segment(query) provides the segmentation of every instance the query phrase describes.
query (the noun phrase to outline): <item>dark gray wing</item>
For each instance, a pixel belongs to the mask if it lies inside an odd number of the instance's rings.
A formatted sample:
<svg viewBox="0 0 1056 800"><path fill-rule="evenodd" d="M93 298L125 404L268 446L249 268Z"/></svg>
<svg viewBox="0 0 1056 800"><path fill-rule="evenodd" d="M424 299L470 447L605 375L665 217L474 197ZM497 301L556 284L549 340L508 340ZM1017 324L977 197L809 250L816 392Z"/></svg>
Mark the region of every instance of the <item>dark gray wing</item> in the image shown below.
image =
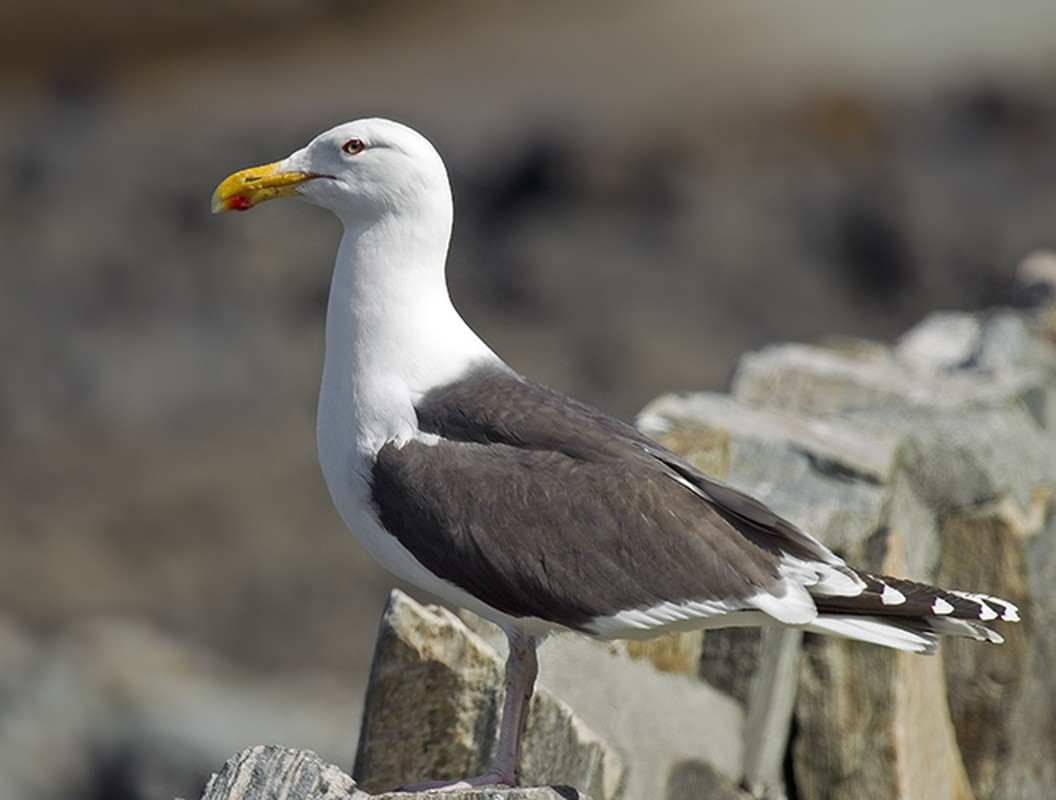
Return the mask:
<svg viewBox="0 0 1056 800"><path fill-rule="evenodd" d="M831 557L825 549L755 501L704 476L630 426L506 370L486 366L455 383L430 391L417 406L420 430L440 437L434 444L418 441L382 447L371 474L373 499L385 528L427 568L502 612L517 617L535 616L579 629L595 618L669 601L746 599L779 584L778 564L786 552L810 558Z"/></svg>
<svg viewBox="0 0 1056 800"><path fill-rule="evenodd" d="M654 469L662 465L685 480L713 503L716 510L726 521L761 547L780 553L786 553L805 560L840 563L839 559L819 542L754 498L703 474L679 456L666 449L631 426L596 409L510 371L494 367L483 367L471 373L466 379L428 393L417 406L421 429L454 441L507 444L518 448L549 450L587 461L603 459L647 461Z"/></svg>

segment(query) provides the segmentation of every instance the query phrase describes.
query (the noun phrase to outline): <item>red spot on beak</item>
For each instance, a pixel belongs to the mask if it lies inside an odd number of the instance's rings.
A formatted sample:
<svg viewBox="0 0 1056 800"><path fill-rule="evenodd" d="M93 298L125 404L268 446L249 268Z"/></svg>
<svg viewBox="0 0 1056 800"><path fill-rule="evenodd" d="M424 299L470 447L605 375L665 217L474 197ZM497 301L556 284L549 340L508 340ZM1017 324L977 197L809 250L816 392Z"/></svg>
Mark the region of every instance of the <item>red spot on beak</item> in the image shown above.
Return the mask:
<svg viewBox="0 0 1056 800"><path fill-rule="evenodd" d="M243 196L236 195L229 198L226 202L226 207L230 210L245 211L253 207L253 204L251 200Z"/></svg>

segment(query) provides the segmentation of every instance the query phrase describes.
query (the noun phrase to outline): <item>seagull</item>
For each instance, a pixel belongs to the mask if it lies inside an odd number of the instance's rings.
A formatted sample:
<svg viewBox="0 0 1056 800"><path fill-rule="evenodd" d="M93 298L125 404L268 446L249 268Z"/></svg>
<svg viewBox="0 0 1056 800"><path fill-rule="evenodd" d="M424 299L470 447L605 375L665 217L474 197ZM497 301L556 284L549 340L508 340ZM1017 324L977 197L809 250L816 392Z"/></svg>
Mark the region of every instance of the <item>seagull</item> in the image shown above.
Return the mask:
<svg viewBox="0 0 1056 800"><path fill-rule="evenodd" d="M939 634L1000 643L1001 637L983 623L1019 620L1013 603L983 594L949 590L854 569L816 539L747 494L707 476L624 422L520 375L489 348L462 319L450 300L444 268L453 220L452 193L443 160L427 139L404 124L370 117L338 125L282 160L237 172L221 182L212 197L212 211L247 210L269 199L294 196L333 212L343 225L327 306L324 363L317 418L317 447L326 484L343 521L375 560L400 578L497 623L508 638L504 707L495 759L485 774L447 784L450 788L518 784L518 750L537 673L537 644L552 633L569 630L601 639L638 638L689 629L774 625L845 637L911 652L933 653Z"/></svg>

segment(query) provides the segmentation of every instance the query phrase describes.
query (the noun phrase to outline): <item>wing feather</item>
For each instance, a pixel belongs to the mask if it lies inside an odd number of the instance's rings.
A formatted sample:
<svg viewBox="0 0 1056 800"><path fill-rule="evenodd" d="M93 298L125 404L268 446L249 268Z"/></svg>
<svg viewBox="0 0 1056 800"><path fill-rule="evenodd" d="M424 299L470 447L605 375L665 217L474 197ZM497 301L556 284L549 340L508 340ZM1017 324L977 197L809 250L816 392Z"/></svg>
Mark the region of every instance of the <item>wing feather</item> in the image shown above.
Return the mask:
<svg viewBox="0 0 1056 800"><path fill-rule="evenodd" d="M491 369L426 395L418 405L419 426L431 440L388 444L379 452L372 474L373 498L384 525L426 567L508 615L542 617L573 628L584 628L590 620L635 608L648 608L664 602L739 601L771 591L781 594L781 550L747 538L709 498L680 479L670 460L677 458L627 425L510 372Z"/></svg>

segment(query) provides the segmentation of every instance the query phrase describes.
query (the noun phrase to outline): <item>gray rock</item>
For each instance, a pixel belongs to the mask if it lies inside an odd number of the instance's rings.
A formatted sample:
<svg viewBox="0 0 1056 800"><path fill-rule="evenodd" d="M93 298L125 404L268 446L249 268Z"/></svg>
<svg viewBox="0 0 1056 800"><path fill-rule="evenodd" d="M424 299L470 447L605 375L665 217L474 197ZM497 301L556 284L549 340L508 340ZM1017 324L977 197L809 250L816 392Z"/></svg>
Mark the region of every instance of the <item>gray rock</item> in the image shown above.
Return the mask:
<svg viewBox="0 0 1056 800"><path fill-rule="evenodd" d="M891 799L900 797L971 798L970 790L946 704L945 682L940 661L837 639L812 637L807 644L796 708L797 732L791 752L796 793L803 797Z"/></svg>
<svg viewBox="0 0 1056 800"><path fill-rule="evenodd" d="M743 707L747 708L757 664L761 658L763 631L759 628L728 628L707 631L704 636L700 655L699 674L704 681L728 695Z"/></svg>
<svg viewBox="0 0 1056 800"><path fill-rule="evenodd" d="M1025 514L1009 499L944 516L937 537L939 549L933 579L944 586L983 589L1019 603L1026 619L1022 624L1000 628L1006 642L998 648L960 639L944 640L936 659L889 652L851 642L811 637L807 646L796 710L797 734L792 751L796 788L806 796L905 797L1043 798L1051 794L1054 759L1051 749L1038 744L1047 740L1056 703L1050 677L1041 678L1054 655L1052 645L1036 632L1038 608L1056 609L1051 575L1056 537L1042 535L1049 493L1041 492L1041 513ZM895 573L907 549L898 532L885 536L885 558L877 567Z"/></svg>
<svg viewBox="0 0 1056 800"><path fill-rule="evenodd" d="M894 352L895 358L912 370L919 373L935 373L960 369L970 364L977 357L983 336L983 322L976 316L960 313L938 313L930 316L922 323L903 335L899 340Z"/></svg>
<svg viewBox="0 0 1056 800"><path fill-rule="evenodd" d="M995 651L974 652L958 647L947 651L947 671L952 681L958 680L967 688L963 696L950 700L956 718L964 717L964 741L970 752L968 770L979 798L991 797L1006 800L1047 800L1056 784L1056 757L1052 745L1056 703L1052 669L1056 659L1056 569L1056 519L1051 491L1038 490L1035 513L1027 513L1006 497L987 507L966 512L949 523L951 553L966 571L995 570L1004 577L1003 590L1022 600L1023 623L1006 630L1006 643Z"/></svg>
<svg viewBox="0 0 1056 800"><path fill-rule="evenodd" d="M735 700L696 678L697 668L692 676L657 668L654 649L652 658L641 658L640 645L656 644L663 652L665 636L643 642L600 642L572 634L551 637L540 648L540 683L570 705L575 714L600 733L620 753L625 769L620 797L624 800L644 800L661 796L680 769L693 776L705 772L719 776L732 788L743 780L745 711ZM467 624L498 647L503 637L497 627L463 611Z"/></svg>
<svg viewBox="0 0 1056 800"><path fill-rule="evenodd" d="M748 403L797 410L806 417L883 432L897 442L897 469L880 485L882 513L871 536L833 539L829 529L807 526L858 565L953 586L991 592L1020 603L1028 615L1033 604L1050 602L1051 583L1031 577L1052 555L1030 562L1022 552L1047 515L1056 486L1056 438L1050 426L1053 390L1052 350L1040 344L1022 317L1001 310L978 315L936 314L906 335L892 352L858 359L852 354L790 345L747 358L738 374L737 396ZM1019 733L1025 728L1044 741L1038 708L1056 709L1053 691L1036 683L1035 647L1045 650L1027 624L1003 629L1008 641L997 649L957 639L943 643L941 661L930 661L833 640L810 640L801 680L793 758L797 790L806 796L892 797L897 796L964 797L1045 796L1039 776L1052 774L1052 753L1043 754ZM799 494L802 481L787 473L786 491Z"/></svg>
<svg viewBox="0 0 1056 800"><path fill-rule="evenodd" d="M393 591L384 615L375 654L354 774L362 787L375 791L431 780L452 780L483 773L491 761L501 712L503 661L491 646L452 613L437 606L422 606L401 592ZM542 685L533 698L521 750L521 782L527 785L569 784L600 798L616 798L622 782L623 766L617 754Z"/></svg>
<svg viewBox="0 0 1056 800"><path fill-rule="evenodd" d="M293 800L366 800L370 796L357 788L354 781L337 767L326 763L313 752L270 745L249 748L230 758L219 772L211 776L201 800L277 800L284 797Z"/></svg>
<svg viewBox="0 0 1056 800"><path fill-rule="evenodd" d="M982 375L968 371L915 372L888 352L862 360L852 353L798 344L786 344L768 347L740 358L731 386L731 396L749 405L799 411L818 416L880 408L909 410L922 406L948 410L978 407L1010 407L1018 404L1037 405L1039 392L1044 392L1049 379L1043 370L1027 369ZM925 367L928 358L920 357L916 366ZM959 352L959 345L951 348L951 352Z"/></svg>
<svg viewBox="0 0 1056 800"><path fill-rule="evenodd" d="M1047 424L1054 390L1053 352L1018 314L1000 310L975 315L938 313L905 335L894 348L778 346L745 357L739 365L732 398L701 395L660 397L642 412L640 426L711 473L755 495L820 538L856 565L956 587L990 592L1020 602L1027 615L1035 604L1056 606L1050 597L1051 553L1031 561L1024 554L1045 540L1035 537L1048 517L1056 487L1056 436ZM1019 777L1014 796L1042 797L1039 776L1051 776L1053 757L1030 742L1048 740L1038 708L1056 709L1054 691L1037 683L1038 652L1052 655L1027 625L1005 626L1003 648L962 641L945 642L940 659L923 659L850 642L809 637L795 704L797 733L791 748L797 794L809 797L1004 797ZM778 689L772 660L762 656L764 634L752 631L716 631L705 635L703 676L746 704L745 783L762 795L775 789L763 776L773 775L783 746L781 717L771 707L795 695L796 687Z"/></svg>
<svg viewBox="0 0 1056 800"><path fill-rule="evenodd" d="M659 797L679 764L698 764L722 776L732 787L743 779L745 713L734 700L695 678L658 671L650 661L628 657L625 643L600 643L575 635L561 635L543 644L540 653L540 681L575 709L576 714L604 736L620 754L625 766L623 798L635 800Z"/></svg>
<svg viewBox="0 0 1056 800"><path fill-rule="evenodd" d="M619 649L632 659L647 660L655 669L665 673L695 677L699 675L702 646L704 638L704 631L683 631L647 639L627 640L620 643Z"/></svg>
<svg viewBox="0 0 1056 800"><path fill-rule="evenodd" d="M668 782L662 795L656 795L666 800L750 800L751 795L733 785L725 776L698 760L675 763L669 777Z"/></svg>
<svg viewBox="0 0 1056 800"><path fill-rule="evenodd" d="M1035 418L1023 404L1016 404L1010 407L967 407L954 410L921 405L906 413L885 409L850 414L849 419L867 426L884 426L889 433L901 439L901 464L921 498L937 513L990 501L1005 494L1013 494L1024 507L1030 504L1032 487L1051 483L1056 473L1056 451Z"/></svg>
<svg viewBox="0 0 1056 800"><path fill-rule="evenodd" d="M829 420L811 419L795 413L786 413L778 409L752 407L725 395L698 393L678 395L665 395L649 403L636 418L636 425L646 434L693 453L696 439L720 433L730 441L761 443L807 454L830 472L852 477L859 476L867 482L885 483L890 480L898 461L898 439L882 430L873 430L837 419Z"/></svg>
<svg viewBox="0 0 1056 800"><path fill-rule="evenodd" d="M760 650L757 660L748 664L754 668L748 701L745 734L744 783L756 797L777 797L785 795L784 770L797 689L802 633L793 629L767 628L760 632Z"/></svg>
<svg viewBox="0 0 1056 800"><path fill-rule="evenodd" d="M1016 720L1008 711L1022 691L1031 666L1031 622L1004 629L1005 641L1001 647L973 647L971 641L953 640L944 643L942 655L947 680L951 718L958 733L958 743L965 757L965 766L975 797L991 797L1004 754L1009 752ZM1001 513L998 505L964 510L945 519L942 528L942 553L938 580L946 585L985 586L988 591L1017 603L1024 611L1030 606L1030 595L1023 549L1025 531Z"/></svg>
<svg viewBox="0 0 1056 800"><path fill-rule="evenodd" d="M369 795L357 786L354 780L338 768L325 762L313 752L271 745L252 747L229 759L220 772L209 781L202 800L334 800L435 800L437 794L429 792L401 792L393 794ZM591 800L570 787L516 788L486 787L478 789L454 790L442 795L448 800Z"/></svg>

